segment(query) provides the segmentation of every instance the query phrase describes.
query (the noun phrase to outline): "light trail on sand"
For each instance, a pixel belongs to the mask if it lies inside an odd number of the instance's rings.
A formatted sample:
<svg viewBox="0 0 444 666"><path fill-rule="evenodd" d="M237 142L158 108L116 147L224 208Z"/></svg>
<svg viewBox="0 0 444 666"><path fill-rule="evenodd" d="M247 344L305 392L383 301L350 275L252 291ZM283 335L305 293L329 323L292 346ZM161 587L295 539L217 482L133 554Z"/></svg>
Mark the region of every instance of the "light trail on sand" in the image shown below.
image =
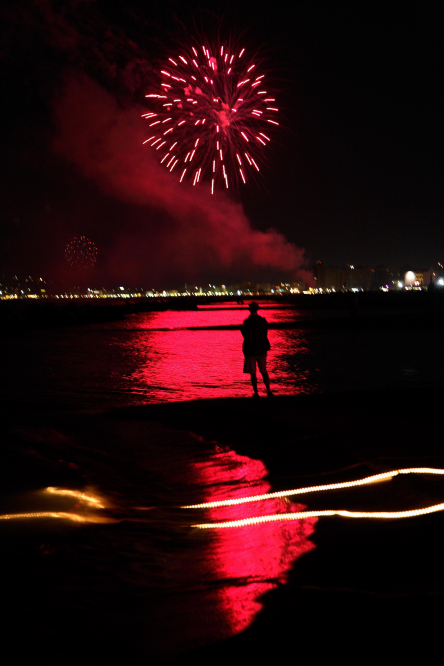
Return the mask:
<svg viewBox="0 0 444 666"><path fill-rule="evenodd" d="M80 523L104 523L117 522L112 518L89 513L82 514L74 512L64 511L38 511L36 512L29 512L0 515L0 520L39 519L49 518L54 519L62 519ZM93 508L102 509L107 508L102 500L91 494L87 494L81 491L52 487L48 487L42 492L62 496L82 501L92 506Z"/></svg>
<svg viewBox="0 0 444 666"><path fill-rule="evenodd" d="M326 517L339 516L347 518L384 519L403 519L444 511L444 502L419 509L400 511L379 511L375 512L353 511L341 509L281 513L258 516L237 520L193 524L192 528L205 529L213 529L239 527L269 522L300 520L316 517ZM246 503L324 491L357 487L390 480L398 475L417 474L425 474L444 475L444 470L435 468L405 468L394 470L354 481L308 487L229 500L224 500L180 507L184 509L195 509L239 505Z"/></svg>
<svg viewBox="0 0 444 666"><path fill-rule="evenodd" d="M112 523L117 522L116 520L95 515L82 515L70 512L44 511L42 512L32 512L26 513L6 514L0 515L0 520L34 519L40 519L47 518L68 520L81 523Z"/></svg>
<svg viewBox="0 0 444 666"><path fill-rule="evenodd" d="M182 509L191 509L210 508L235 505L251 502L255 502L270 499L278 498L323 491L356 487L390 480L400 474L410 474L414 473L423 474L431 474L444 475L444 470L433 468L406 468L391 471L368 477L359 480L325 485L313 486L296 489L258 495L249 496L241 498L216 501L198 504L181 506Z"/></svg>
<svg viewBox="0 0 444 666"><path fill-rule="evenodd" d="M329 509L325 510L279 513L257 516L236 520L192 524L191 528L206 529L214 529L240 527L257 524L271 522L301 520L312 518L338 516L348 518L381 519L404 519L444 511L444 503L440 503L418 509L395 511L351 511L343 509ZM223 500L179 507L183 509L196 509L238 505L247 503L324 491L357 487L390 480L398 475L421 474L444 475L444 469L423 467L398 469L353 481L307 487L228 500ZM81 523L109 523L120 522L120 520L95 514L53 511L41 511L0 515L0 520L29 519L44 518L63 519ZM94 508L102 509L106 506L97 497L78 491L52 487L47 487L44 492L71 497L92 504Z"/></svg>
<svg viewBox="0 0 444 666"><path fill-rule="evenodd" d="M53 487L48 487L44 490L46 492L63 496L67 496L87 502L99 508L105 508L105 505L97 497L78 491Z"/></svg>
<svg viewBox="0 0 444 666"><path fill-rule="evenodd" d="M208 523L194 524L190 527L202 529L212 529L240 527L269 522L300 520L316 517L323 517L340 516L348 518L394 519L408 518L438 512L444 510L444 503L439 504L416 510L401 511L395 512L365 512L342 510L332 510L314 511L296 512L281 514L273 514L232 521L225 521L217 523Z"/></svg>

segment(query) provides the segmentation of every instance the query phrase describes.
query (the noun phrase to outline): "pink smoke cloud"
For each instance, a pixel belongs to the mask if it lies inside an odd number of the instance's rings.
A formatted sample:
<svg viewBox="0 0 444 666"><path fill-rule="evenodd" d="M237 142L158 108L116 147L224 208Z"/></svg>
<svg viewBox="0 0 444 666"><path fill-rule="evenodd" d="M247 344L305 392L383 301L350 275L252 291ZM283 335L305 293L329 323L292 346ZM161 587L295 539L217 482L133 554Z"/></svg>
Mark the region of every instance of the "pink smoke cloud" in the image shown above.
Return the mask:
<svg viewBox="0 0 444 666"><path fill-rule="evenodd" d="M194 275L198 270L225 269L238 265L282 271L295 275L301 272L305 264L304 250L287 241L283 235L273 228L264 232L253 228L239 203L235 203L224 194L211 195L207 186L179 183L177 178L158 164L153 149L142 145L146 137L140 108L122 109L110 94L89 78L75 75L67 79L64 89L54 105L57 130L53 145L55 152L75 165L85 177L96 182L104 193L121 201L159 210L171 220L165 230L156 236L155 256L158 261L161 256L170 265ZM109 260L115 268L128 272L130 265L144 265L150 252L148 235L142 234L139 244L131 230L122 226L119 242L109 253ZM147 211L147 225L149 234L149 215Z"/></svg>

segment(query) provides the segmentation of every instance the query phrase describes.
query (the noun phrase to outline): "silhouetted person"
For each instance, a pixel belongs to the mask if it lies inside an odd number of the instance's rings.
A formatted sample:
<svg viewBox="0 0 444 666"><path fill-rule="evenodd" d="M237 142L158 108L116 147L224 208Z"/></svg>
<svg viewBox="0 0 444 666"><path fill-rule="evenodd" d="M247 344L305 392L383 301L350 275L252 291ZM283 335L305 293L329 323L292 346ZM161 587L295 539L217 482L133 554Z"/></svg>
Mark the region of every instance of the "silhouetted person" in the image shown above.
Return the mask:
<svg viewBox="0 0 444 666"><path fill-rule="evenodd" d="M273 395L270 389L270 382L268 373L266 367L266 359L267 353L270 349L270 344L267 335L268 325L265 319L257 314L259 307L258 303L253 302L248 305L251 314L242 324L241 331L244 339L243 346L243 351L245 358L243 372L250 374L255 398L259 397L257 386L256 364L258 366L264 382L269 397Z"/></svg>

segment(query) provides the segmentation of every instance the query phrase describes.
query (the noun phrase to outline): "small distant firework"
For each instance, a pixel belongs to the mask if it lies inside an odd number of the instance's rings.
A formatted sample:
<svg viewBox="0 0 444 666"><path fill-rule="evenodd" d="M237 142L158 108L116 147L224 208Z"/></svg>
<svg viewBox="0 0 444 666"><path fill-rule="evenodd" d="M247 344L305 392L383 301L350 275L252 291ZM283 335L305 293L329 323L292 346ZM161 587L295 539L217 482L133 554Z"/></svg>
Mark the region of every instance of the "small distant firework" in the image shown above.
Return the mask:
<svg viewBox="0 0 444 666"><path fill-rule="evenodd" d="M93 242L84 236L74 237L68 244L65 249L65 256L69 264L73 267L85 270L91 268L95 265L97 258L97 248Z"/></svg>
<svg viewBox="0 0 444 666"><path fill-rule="evenodd" d="M149 137L144 142L159 152L160 162L171 171L176 170L180 176L180 181L189 177L194 185L205 179L210 181L211 193L220 185L227 188L237 183L246 183L250 171L259 171L262 150L270 141L269 133L277 125L275 100L264 87L265 74L259 74L255 62L247 57L244 49L237 49L220 45L214 47L204 46L198 48L192 47L177 56L169 58L168 64L161 70L162 79L161 92L145 95L162 109L142 114L149 124Z"/></svg>

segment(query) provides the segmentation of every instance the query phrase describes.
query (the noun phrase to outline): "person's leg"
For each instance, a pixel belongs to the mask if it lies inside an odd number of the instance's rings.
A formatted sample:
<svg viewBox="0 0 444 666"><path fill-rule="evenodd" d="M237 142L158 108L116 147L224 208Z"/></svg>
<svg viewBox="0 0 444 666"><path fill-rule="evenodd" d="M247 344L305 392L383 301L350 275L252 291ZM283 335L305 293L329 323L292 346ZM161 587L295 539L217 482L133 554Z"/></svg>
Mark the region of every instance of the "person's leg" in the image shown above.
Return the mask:
<svg viewBox="0 0 444 666"><path fill-rule="evenodd" d="M253 387L254 393L254 397L258 397L259 395L258 390L258 386L256 370L256 361L255 357L251 357L251 365L250 369L251 375L251 382Z"/></svg>
<svg viewBox="0 0 444 666"><path fill-rule="evenodd" d="M257 386L258 386L256 373L251 373L251 381L253 388L254 392L254 396L258 396L258 390Z"/></svg>
<svg viewBox="0 0 444 666"><path fill-rule="evenodd" d="M259 361L258 359L258 364L267 392L268 397L273 395L271 391L270 384L270 380L266 367L266 355L262 356Z"/></svg>
<svg viewBox="0 0 444 666"><path fill-rule="evenodd" d="M269 396L273 394L272 393L270 387L270 381L269 376L267 371L265 370L266 371L262 372L262 377L267 391L267 395Z"/></svg>
<svg viewBox="0 0 444 666"><path fill-rule="evenodd" d="M245 356L243 372L245 373L249 373L251 382L254 392L254 398L259 396L257 388L256 362L256 358L252 357Z"/></svg>

